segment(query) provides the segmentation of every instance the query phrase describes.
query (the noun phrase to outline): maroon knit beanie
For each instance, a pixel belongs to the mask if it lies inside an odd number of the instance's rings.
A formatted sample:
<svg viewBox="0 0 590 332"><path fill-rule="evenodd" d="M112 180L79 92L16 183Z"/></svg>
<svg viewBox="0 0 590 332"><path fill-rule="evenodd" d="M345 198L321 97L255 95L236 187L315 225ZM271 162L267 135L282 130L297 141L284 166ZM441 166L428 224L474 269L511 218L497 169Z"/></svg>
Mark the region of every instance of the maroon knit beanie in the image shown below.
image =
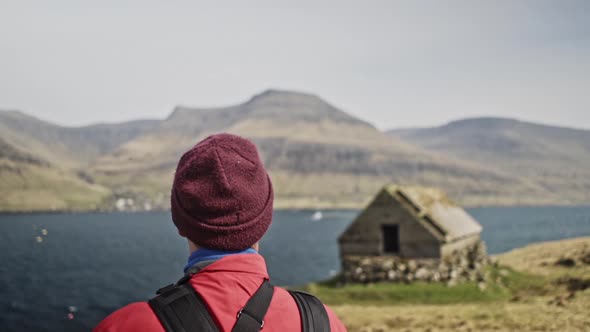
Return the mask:
<svg viewBox="0 0 590 332"><path fill-rule="evenodd" d="M269 176L264 168L254 144L248 140L231 134L218 134L209 137L199 143L181 157L176 170L171 196L171 206L172 218L180 233L201 247L223 250L242 250L250 247L260 240L271 224L273 208L273 189Z"/></svg>

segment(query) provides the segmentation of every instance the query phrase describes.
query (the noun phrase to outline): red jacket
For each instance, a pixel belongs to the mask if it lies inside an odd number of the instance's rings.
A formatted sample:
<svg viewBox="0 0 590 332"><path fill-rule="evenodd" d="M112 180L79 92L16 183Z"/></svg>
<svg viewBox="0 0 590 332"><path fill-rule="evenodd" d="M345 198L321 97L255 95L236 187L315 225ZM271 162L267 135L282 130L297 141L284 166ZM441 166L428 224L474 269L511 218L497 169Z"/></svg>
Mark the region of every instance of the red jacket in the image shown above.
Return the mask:
<svg viewBox="0 0 590 332"><path fill-rule="evenodd" d="M238 254L225 257L209 265L199 272L193 275L189 282L202 296L213 318L221 332L232 330L238 312L261 285L264 279L269 279L264 258L257 254ZM165 332L160 322L146 302L136 302L128 305L116 311L103 320L94 330L94 332L117 332L124 331ZM275 331L280 332L301 331L301 326L299 312L295 302L288 292L276 286L269 309L264 319L265 323L263 331L268 332ZM344 326L330 308L326 307L332 332L347 331Z"/></svg>

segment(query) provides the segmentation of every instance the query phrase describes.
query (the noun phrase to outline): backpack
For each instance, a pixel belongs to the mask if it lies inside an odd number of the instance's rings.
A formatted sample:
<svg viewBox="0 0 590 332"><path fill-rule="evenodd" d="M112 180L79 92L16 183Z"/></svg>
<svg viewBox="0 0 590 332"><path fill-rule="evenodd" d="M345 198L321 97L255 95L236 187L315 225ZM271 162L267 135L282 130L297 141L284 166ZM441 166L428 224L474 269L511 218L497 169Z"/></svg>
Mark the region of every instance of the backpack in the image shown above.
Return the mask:
<svg viewBox="0 0 590 332"><path fill-rule="evenodd" d="M175 284L169 285L160 289L156 292L157 296L149 300L148 303L167 332L220 332L211 316L201 296L188 282L190 275L186 275ZM274 288L266 279L255 293L237 314L237 320L231 332L259 332L264 326L264 318L273 296ZM294 298L300 313L302 329L303 332L330 332L329 318L323 304L313 295L298 291L289 291L290 295Z"/></svg>

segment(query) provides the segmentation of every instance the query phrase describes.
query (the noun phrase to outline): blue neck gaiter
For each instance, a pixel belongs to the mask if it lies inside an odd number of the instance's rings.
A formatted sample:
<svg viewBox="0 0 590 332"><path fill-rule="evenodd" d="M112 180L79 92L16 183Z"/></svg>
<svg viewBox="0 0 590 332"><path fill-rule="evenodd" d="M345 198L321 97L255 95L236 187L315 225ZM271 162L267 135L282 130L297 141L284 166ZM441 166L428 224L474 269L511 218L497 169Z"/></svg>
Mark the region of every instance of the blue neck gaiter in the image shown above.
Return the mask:
<svg viewBox="0 0 590 332"><path fill-rule="evenodd" d="M198 263L205 261L213 261L218 260L224 257L229 255L242 254L258 254L258 252L252 248L244 249L246 250L230 251L219 250L204 248L200 248L192 253L189 257L187 265L183 268L185 273L193 266Z"/></svg>

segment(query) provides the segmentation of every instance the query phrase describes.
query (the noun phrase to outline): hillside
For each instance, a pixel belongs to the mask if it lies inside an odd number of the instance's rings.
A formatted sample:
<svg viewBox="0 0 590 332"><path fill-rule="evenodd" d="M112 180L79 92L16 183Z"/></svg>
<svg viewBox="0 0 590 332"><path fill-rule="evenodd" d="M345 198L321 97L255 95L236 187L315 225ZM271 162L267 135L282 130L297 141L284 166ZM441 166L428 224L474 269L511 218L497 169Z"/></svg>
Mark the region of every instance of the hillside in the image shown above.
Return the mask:
<svg viewBox="0 0 590 332"><path fill-rule="evenodd" d="M0 211L107 209L168 209L170 187L175 167L181 154L209 134L220 132L230 132L250 138L257 144L275 185L276 207L307 208L360 207L385 183L415 184L441 187L461 203L470 205L555 204L589 203L590 197L587 156L580 156L589 147L583 142L586 132L548 126L544 132L501 124L489 124L487 119L474 128L469 122L458 122L441 128L405 130L383 133L370 124L343 111L314 95L290 91L268 90L238 105L207 109L178 106L166 119L95 125L82 127L63 127L14 111L0 111L0 177L1 191L7 195L0 203ZM33 193L44 193L39 199L34 199ZM516 123L527 128L535 125ZM568 140L560 131L569 132Z"/></svg>
<svg viewBox="0 0 590 332"><path fill-rule="evenodd" d="M83 169L99 156L110 151L121 144L137 136L154 125L155 121L137 121L119 124L103 124L77 128L62 127L27 115L16 111L0 111L0 211L76 210L95 210L103 207L112 200L112 191L108 188L93 182L89 174Z"/></svg>
<svg viewBox="0 0 590 332"><path fill-rule="evenodd" d="M101 155L110 152L115 148L153 128L158 122L154 120L145 120L128 122L117 124L100 124L76 128L59 126L36 118L17 111L0 111L0 139L23 151L36 156L40 159L50 163L68 168L75 168L85 165Z"/></svg>
<svg viewBox="0 0 590 332"><path fill-rule="evenodd" d="M559 202L584 203L590 202L590 131L558 127L529 123L511 119L495 118L477 118L457 121L439 127L427 128L392 130L388 132L391 137L418 145L430 151L488 166L503 172L513 174L525 178L550 192L559 193Z"/></svg>
<svg viewBox="0 0 590 332"><path fill-rule="evenodd" d="M158 206L165 204L176 162L184 151L209 134L222 131L234 133L252 139L259 147L265 164L270 171L275 184L278 207L360 207L386 182L430 184L443 187L457 196L480 201L491 193L497 196L512 192L533 193L537 188L510 176L472 164L446 158L402 141L389 138L371 125L340 110L313 95L291 92L270 90L253 97L245 103L225 108L211 109L194 109L180 106L166 119L150 132L126 143L112 153L103 156L95 163L92 172L98 182L112 188L122 196L155 197L156 201L149 203ZM504 189L500 184L510 184L510 189Z"/></svg>
<svg viewBox="0 0 590 332"><path fill-rule="evenodd" d="M76 174L52 165L46 161L30 153L22 151L0 138L0 211L25 211L48 210L91 210L99 208L104 200L108 199L111 193L109 189L99 185L88 182Z"/></svg>

